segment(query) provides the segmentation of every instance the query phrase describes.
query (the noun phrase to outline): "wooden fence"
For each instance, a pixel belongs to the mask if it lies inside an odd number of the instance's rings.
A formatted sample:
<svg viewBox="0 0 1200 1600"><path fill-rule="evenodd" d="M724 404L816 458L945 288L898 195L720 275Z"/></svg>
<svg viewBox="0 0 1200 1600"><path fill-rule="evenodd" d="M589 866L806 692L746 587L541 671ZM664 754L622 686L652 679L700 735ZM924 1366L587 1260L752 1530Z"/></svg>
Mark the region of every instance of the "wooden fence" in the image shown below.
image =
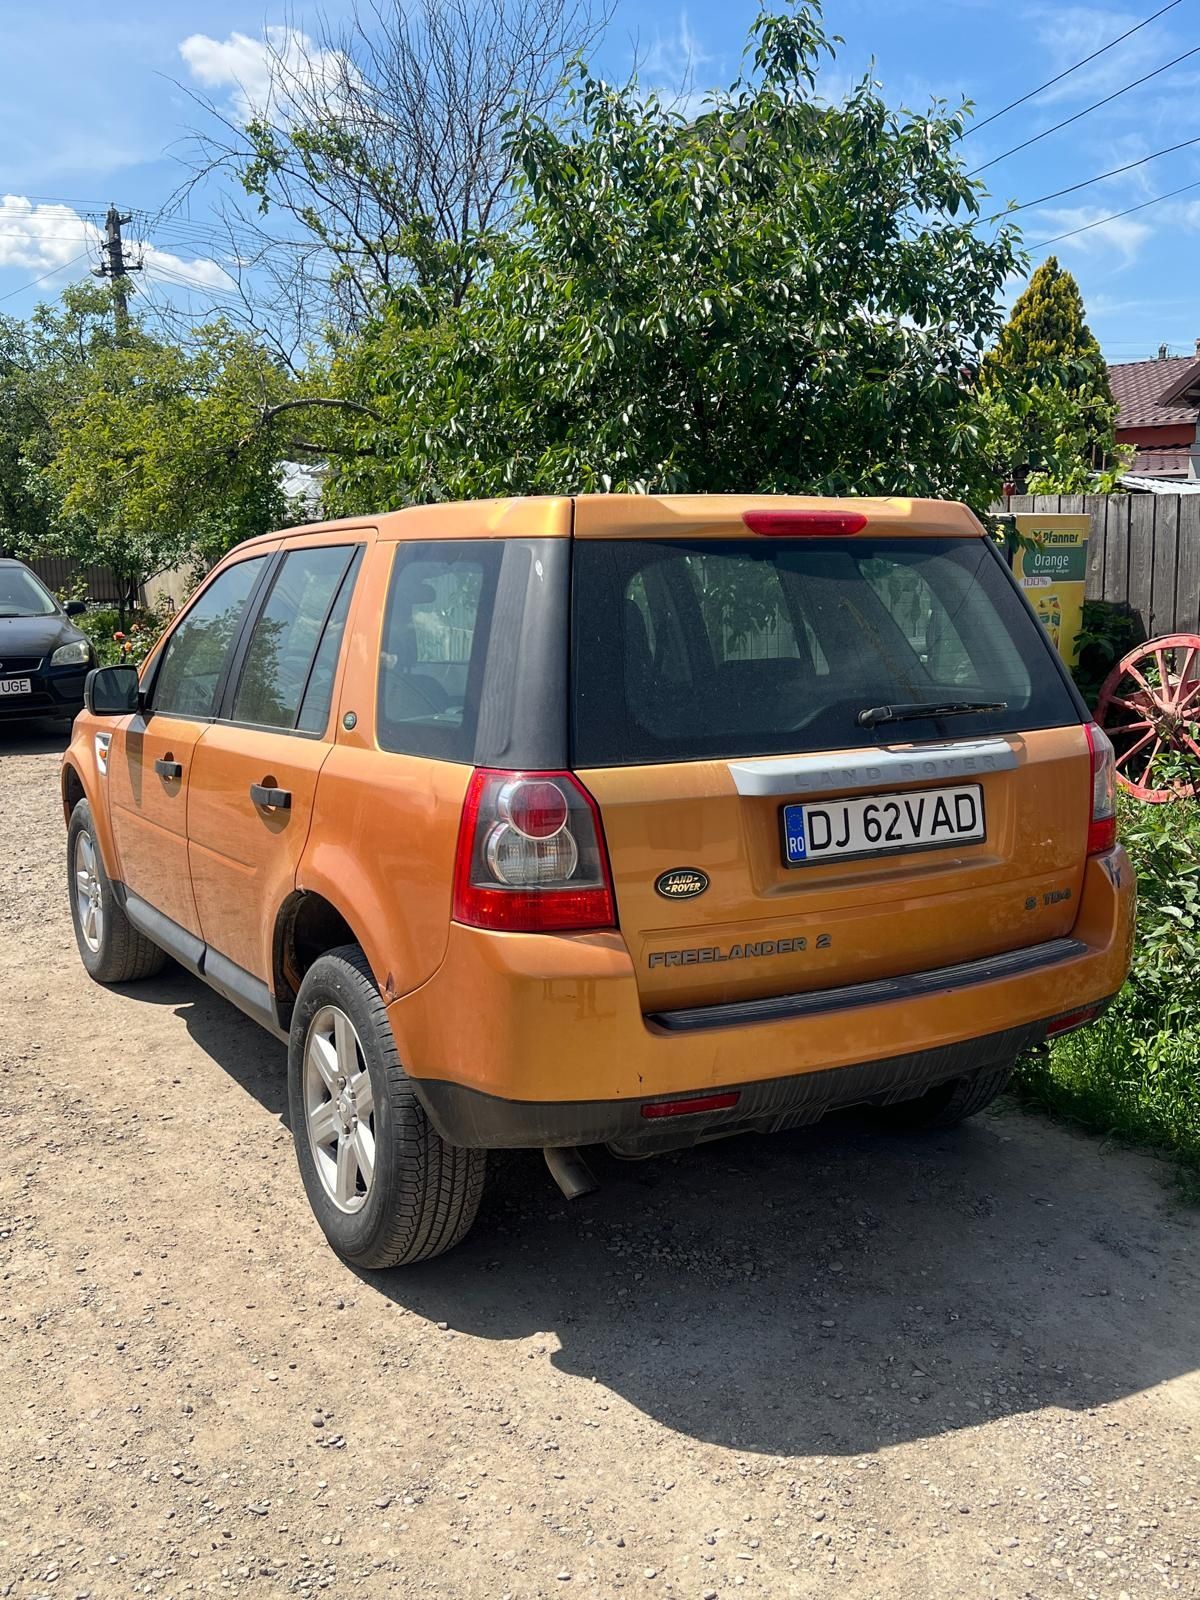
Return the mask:
<svg viewBox="0 0 1200 1600"><path fill-rule="evenodd" d="M116 603L120 593L120 584L111 571L103 565L86 565L71 557L46 557L30 559L21 558L54 593L76 586L82 578L86 586L86 598L93 604ZM0 548L0 554L7 553Z"/></svg>
<svg viewBox="0 0 1200 1600"><path fill-rule="evenodd" d="M1021 513L1050 513L1090 514L1092 521L1088 560L1087 597L1129 607L1149 637L1177 631L1200 632L1200 494L1149 494L1013 496L992 509Z"/></svg>

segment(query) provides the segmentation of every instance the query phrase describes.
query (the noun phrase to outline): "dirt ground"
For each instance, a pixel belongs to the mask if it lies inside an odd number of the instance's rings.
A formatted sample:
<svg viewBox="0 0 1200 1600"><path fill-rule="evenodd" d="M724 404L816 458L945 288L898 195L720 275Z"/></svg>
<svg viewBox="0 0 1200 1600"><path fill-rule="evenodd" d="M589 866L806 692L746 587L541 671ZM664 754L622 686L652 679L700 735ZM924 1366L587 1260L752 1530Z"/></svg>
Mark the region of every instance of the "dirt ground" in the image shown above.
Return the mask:
<svg viewBox="0 0 1200 1600"><path fill-rule="evenodd" d="M497 1159L478 1228L456 1254L414 1270L360 1277L330 1254L306 1207L286 1126L283 1048L182 972L110 992L86 979L70 934L57 783L59 738L0 730L0 1594L22 1596L335 1595L745 1597L1099 1597L1200 1596L1200 1221L1177 1207L1156 1164L1008 1109L933 1139L885 1137L859 1120L627 1166L601 1157L602 1192L568 1207L533 1153Z"/></svg>

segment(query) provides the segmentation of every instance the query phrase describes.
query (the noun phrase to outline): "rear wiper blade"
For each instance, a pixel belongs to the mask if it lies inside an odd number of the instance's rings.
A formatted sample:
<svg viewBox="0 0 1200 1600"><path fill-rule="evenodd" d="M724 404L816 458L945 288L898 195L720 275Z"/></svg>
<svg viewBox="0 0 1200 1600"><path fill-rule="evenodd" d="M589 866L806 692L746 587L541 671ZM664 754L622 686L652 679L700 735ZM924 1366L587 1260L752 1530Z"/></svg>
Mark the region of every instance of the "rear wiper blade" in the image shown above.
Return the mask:
<svg viewBox="0 0 1200 1600"><path fill-rule="evenodd" d="M1007 709L1007 702L953 701L952 702L906 703L865 708L857 714L856 721L860 726L872 726L882 723L919 719L929 717L957 716L978 713L1001 712Z"/></svg>

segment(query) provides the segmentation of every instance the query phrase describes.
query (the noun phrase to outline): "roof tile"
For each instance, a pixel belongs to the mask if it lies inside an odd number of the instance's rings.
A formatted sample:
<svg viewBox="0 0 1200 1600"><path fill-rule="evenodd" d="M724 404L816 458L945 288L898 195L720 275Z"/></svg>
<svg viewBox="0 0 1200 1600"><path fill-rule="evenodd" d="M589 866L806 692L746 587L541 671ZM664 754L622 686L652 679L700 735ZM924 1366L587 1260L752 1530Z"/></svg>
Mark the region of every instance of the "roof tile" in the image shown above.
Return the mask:
<svg viewBox="0 0 1200 1600"><path fill-rule="evenodd" d="M1160 404L1160 396L1181 378L1186 370L1196 364L1195 357L1171 357L1167 358L1109 366L1109 377L1113 395L1119 407L1117 427L1163 426L1175 423L1196 422L1200 414L1200 406L1175 404L1167 406Z"/></svg>

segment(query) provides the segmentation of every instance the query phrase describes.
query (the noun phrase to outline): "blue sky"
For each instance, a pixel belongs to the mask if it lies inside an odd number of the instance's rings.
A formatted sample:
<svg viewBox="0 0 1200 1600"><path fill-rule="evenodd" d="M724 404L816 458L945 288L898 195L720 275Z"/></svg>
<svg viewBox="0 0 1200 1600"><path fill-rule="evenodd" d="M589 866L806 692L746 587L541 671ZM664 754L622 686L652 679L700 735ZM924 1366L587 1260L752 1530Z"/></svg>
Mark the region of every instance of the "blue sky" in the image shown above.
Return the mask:
<svg viewBox="0 0 1200 1600"><path fill-rule="evenodd" d="M24 315L95 260L91 223L110 200L138 213L155 214L183 177L179 153L199 115L180 83L228 102L253 71L264 27L305 27L304 4L273 7L262 0L126 0L116 18L77 0L5 0L5 94L0 103L0 313ZM1140 0L1130 9L1021 0L829 0L825 24L847 41L821 81L831 98L871 66L889 101L924 110L930 96L973 99L980 120L1151 15L1165 0ZM1191 191L1063 241L1052 248L1079 278L1092 326L1112 362L1151 356L1164 341L1177 353L1190 353L1200 337L1200 143L1020 214L1030 246L1189 184ZM995 200L1027 202L1200 134L1199 54L987 171ZM636 56L645 82L695 92L733 77L755 5L743 0L694 0L686 6L619 0L614 22L595 59L608 76L624 76ZM976 167L1200 43L1200 0L1179 0L1164 16L1046 93L970 136L963 148ZM148 232L145 282L154 298L199 307L224 281L201 211L194 210L190 227L166 226Z"/></svg>

